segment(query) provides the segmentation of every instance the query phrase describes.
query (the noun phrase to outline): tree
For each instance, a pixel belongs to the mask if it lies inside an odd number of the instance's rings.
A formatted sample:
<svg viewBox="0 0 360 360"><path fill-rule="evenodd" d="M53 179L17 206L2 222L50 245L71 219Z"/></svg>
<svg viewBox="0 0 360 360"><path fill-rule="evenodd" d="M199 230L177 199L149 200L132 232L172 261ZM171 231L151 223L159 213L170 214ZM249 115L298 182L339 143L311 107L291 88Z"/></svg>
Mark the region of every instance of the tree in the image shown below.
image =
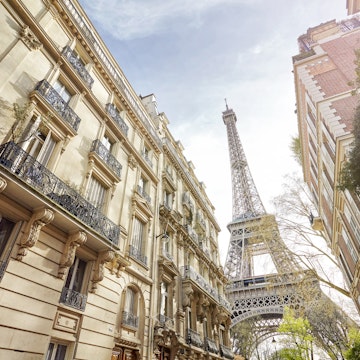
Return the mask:
<svg viewBox="0 0 360 360"><path fill-rule="evenodd" d="M309 321L305 318L295 316L295 311L287 307L284 310L283 322L279 325L278 332L286 334L287 336L283 341L286 345L285 349L291 349L290 355L292 356L288 359L298 360L302 359L306 360L310 360L312 357L312 350L314 339L311 333L311 327Z"/></svg>
<svg viewBox="0 0 360 360"><path fill-rule="evenodd" d="M360 359L360 333L359 329L353 328L349 330L349 335L348 350L345 351L344 354L346 360L356 360Z"/></svg>

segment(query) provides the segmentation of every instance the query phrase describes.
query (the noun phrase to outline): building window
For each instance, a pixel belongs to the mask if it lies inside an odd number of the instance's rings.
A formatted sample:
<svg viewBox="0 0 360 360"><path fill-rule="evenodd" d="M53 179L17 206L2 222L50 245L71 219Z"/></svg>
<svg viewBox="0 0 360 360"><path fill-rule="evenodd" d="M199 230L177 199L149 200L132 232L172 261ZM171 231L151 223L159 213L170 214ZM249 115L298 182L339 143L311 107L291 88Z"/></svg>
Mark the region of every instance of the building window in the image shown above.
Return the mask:
<svg viewBox="0 0 360 360"><path fill-rule="evenodd" d="M170 192L166 190L164 192L164 206L169 209L172 209L173 194Z"/></svg>
<svg viewBox="0 0 360 360"><path fill-rule="evenodd" d="M90 180L88 186L87 196L87 200L95 207L101 209L99 210L104 210L104 206L106 198L107 189L106 188L102 183L92 176L91 175Z"/></svg>
<svg viewBox="0 0 360 360"><path fill-rule="evenodd" d="M34 158L43 165L47 166L56 144L56 140L54 138L52 133L49 129L42 125L41 121L41 116L36 117L38 118L33 118L29 123L24 133L22 146L27 153Z"/></svg>
<svg viewBox="0 0 360 360"><path fill-rule="evenodd" d="M172 317L170 313L170 309L169 286L166 282L162 282L160 288L160 321L163 322Z"/></svg>
<svg viewBox="0 0 360 360"><path fill-rule="evenodd" d="M107 134L106 134L102 137L101 142L109 152L110 153L112 153L112 150L114 143Z"/></svg>
<svg viewBox="0 0 360 360"><path fill-rule="evenodd" d="M144 264L147 265L147 258L144 254L145 250L145 242L144 238L145 234L145 224L135 217L134 219L132 239L130 247L130 254L131 256L139 261Z"/></svg>
<svg viewBox="0 0 360 360"><path fill-rule="evenodd" d="M128 287L125 294L125 300L123 313L122 318L122 324L136 328L138 327L138 314L137 316L138 308L138 292L133 289L134 288Z"/></svg>
<svg viewBox="0 0 360 360"><path fill-rule="evenodd" d="M67 347L68 349L67 345L62 344L54 342L50 342L49 346L47 351L45 360L64 360L66 359Z"/></svg>
<svg viewBox="0 0 360 360"><path fill-rule="evenodd" d="M10 255L13 243L14 243L16 236L12 237L14 228L15 227L15 223L0 216L0 281L4 274Z"/></svg>
<svg viewBox="0 0 360 360"><path fill-rule="evenodd" d="M53 86L54 90L59 94L64 101L65 103L69 103L70 100L72 96L70 92L66 87L60 80L56 80L56 81Z"/></svg>
<svg viewBox="0 0 360 360"><path fill-rule="evenodd" d="M144 146L142 153L142 155L145 160L150 167L154 166L153 165L151 159L151 153L150 149L146 146Z"/></svg>
<svg viewBox="0 0 360 360"><path fill-rule="evenodd" d="M87 265L86 261L82 260L76 255L74 261L68 272L67 278L61 296L60 302L64 304L81 310L85 310L86 301L87 297L84 293L85 287L85 274Z"/></svg>

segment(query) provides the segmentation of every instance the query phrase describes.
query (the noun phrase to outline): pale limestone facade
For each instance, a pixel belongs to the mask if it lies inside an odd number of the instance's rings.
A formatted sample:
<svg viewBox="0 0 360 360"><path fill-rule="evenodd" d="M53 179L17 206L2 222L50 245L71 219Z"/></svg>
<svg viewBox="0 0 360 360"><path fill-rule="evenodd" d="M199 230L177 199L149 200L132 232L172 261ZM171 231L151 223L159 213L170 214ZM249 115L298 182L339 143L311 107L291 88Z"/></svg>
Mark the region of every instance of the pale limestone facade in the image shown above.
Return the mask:
<svg viewBox="0 0 360 360"><path fill-rule="evenodd" d="M139 98L76 0L26 0L22 1L4 0L0 2L0 341L0 359L106 359L111 360L156 359L231 359L229 332L231 311L223 294L226 281L219 260L217 236L220 229L214 216L214 209L206 194L204 185L196 178L192 164L184 158L181 143L173 138L169 130L166 115L157 111L155 96Z"/></svg>

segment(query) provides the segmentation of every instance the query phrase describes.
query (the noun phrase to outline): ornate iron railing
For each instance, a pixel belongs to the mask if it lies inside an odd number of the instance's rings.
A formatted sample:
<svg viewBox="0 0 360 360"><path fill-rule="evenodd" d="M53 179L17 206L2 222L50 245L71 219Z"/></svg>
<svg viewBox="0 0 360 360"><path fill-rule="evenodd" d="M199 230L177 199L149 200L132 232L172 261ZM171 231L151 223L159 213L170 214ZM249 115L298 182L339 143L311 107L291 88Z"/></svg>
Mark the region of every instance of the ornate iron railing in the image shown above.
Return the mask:
<svg viewBox="0 0 360 360"><path fill-rule="evenodd" d="M224 345L220 345L220 353L222 357L224 357L228 359L234 359L234 355L230 348Z"/></svg>
<svg viewBox="0 0 360 360"><path fill-rule="evenodd" d="M212 352L210 353L218 354L219 352L219 350L214 340L211 339L207 337L205 337L204 342L204 347L205 351Z"/></svg>
<svg viewBox="0 0 360 360"><path fill-rule="evenodd" d="M203 342L200 336L200 334L193 330L189 328L187 329L186 340L187 344L191 344L201 348L203 347Z"/></svg>
<svg viewBox="0 0 360 360"><path fill-rule="evenodd" d="M149 203L147 204L151 204L151 198L143 188L139 185L137 187L137 192Z"/></svg>
<svg viewBox="0 0 360 360"><path fill-rule="evenodd" d="M184 225L184 227L189 236L193 239L194 242L198 244L199 243L198 236L194 229L189 225Z"/></svg>
<svg viewBox="0 0 360 360"><path fill-rule="evenodd" d="M37 85L35 89L52 107L61 117L65 121L77 132L81 120L78 115L74 112L68 104L46 80L41 80Z"/></svg>
<svg viewBox="0 0 360 360"><path fill-rule="evenodd" d="M142 254L141 250L138 249L132 245L129 245L129 255L137 260L142 263L142 264L147 265L147 256L143 254Z"/></svg>
<svg viewBox="0 0 360 360"><path fill-rule="evenodd" d="M122 166L118 161L101 142L99 139L93 141L90 151L96 153L105 163L120 179L121 175Z"/></svg>
<svg viewBox="0 0 360 360"><path fill-rule="evenodd" d="M125 325L130 326L134 328L138 328L139 322L138 316L135 315L126 311L123 311L122 316L122 324Z"/></svg>
<svg viewBox="0 0 360 360"><path fill-rule="evenodd" d="M159 321L160 323L165 325L170 328L173 328L174 326L174 319L171 318L161 314L159 314Z"/></svg>
<svg viewBox="0 0 360 360"><path fill-rule="evenodd" d="M231 311L231 306L228 300L226 300L223 296L219 294L217 290L212 287L203 277L194 270L192 266L188 265L184 266L183 265L180 269L184 280L185 279L191 279L209 295L217 302L224 307L229 311Z"/></svg>
<svg viewBox="0 0 360 360"><path fill-rule="evenodd" d="M120 233L120 227L114 223L104 215L95 207L86 200L75 190L66 184L12 141L0 146L0 164L23 181L30 185L42 194L46 196L65 209L70 213L104 237L113 244L118 245Z"/></svg>
<svg viewBox="0 0 360 360"><path fill-rule="evenodd" d="M149 159L149 155L145 152L142 152L142 156L143 158L152 169L153 165L153 164L150 158Z"/></svg>
<svg viewBox="0 0 360 360"><path fill-rule="evenodd" d="M88 87L91 88L93 84L94 80L90 75L84 65L81 61L76 55L76 54L69 46L65 46L62 53L65 56L76 71L85 82Z"/></svg>
<svg viewBox="0 0 360 360"><path fill-rule="evenodd" d="M127 136L129 127L128 126L122 118L118 111L114 105L110 103L107 103L105 109L106 111L117 124L122 132Z"/></svg>
<svg viewBox="0 0 360 360"><path fill-rule="evenodd" d="M61 303L79 310L84 311L85 309L86 304L87 300L87 296L76 291L64 287L61 294L60 299L60 303Z"/></svg>

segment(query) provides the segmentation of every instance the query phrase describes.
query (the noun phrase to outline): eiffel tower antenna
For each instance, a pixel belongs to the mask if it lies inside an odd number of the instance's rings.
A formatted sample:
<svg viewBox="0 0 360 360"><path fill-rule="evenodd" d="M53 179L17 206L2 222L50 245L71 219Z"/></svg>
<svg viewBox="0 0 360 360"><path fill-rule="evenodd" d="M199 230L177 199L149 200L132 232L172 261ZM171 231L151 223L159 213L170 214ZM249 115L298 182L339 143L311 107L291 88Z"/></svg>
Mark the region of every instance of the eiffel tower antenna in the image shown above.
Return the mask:
<svg viewBox="0 0 360 360"><path fill-rule="evenodd" d="M229 108L225 98L226 109L223 113L223 120L227 130L231 170L232 190L232 220L250 218L254 218L265 214L266 212L259 195L252 177L240 139L236 127L236 122L237 120L235 112Z"/></svg>

